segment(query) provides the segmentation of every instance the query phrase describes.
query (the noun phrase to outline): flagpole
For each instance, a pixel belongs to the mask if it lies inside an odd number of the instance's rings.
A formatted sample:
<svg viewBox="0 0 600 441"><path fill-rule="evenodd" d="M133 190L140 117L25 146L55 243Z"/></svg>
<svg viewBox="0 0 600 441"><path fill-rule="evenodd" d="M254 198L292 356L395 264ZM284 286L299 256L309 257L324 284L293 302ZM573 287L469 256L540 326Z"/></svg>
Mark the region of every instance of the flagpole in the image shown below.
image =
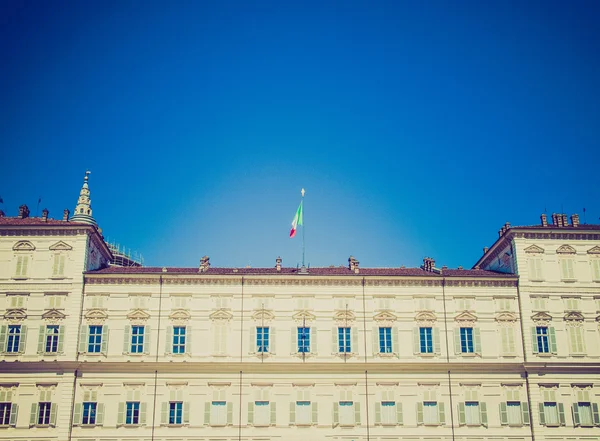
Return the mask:
<svg viewBox="0 0 600 441"><path fill-rule="evenodd" d="M302 266L304 269L305 265L305 233L304 214L304 210L303 203L305 191L302 187L301 193L302 197L301 201L302 207Z"/></svg>

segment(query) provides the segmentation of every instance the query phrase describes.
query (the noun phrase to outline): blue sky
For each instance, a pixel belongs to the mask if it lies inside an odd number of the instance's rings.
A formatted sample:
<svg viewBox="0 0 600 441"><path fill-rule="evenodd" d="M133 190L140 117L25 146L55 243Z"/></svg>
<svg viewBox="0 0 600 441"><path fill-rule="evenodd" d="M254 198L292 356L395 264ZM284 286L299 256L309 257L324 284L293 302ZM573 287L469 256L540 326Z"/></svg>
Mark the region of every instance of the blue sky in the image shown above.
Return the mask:
<svg viewBox="0 0 600 441"><path fill-rule="evenodd" d="M52 217L61 218L63 208L74 209L85 170L89 168L94 215L107 237L142 253L148 266L197 266L202 255L209 255L214 266L273 266L279 254L287 267L301 261L301 238L288 239L290 224L305 187L306 262L314 266L345 265L351 253L365 266L419 266L424 256L432 256L438 265L471 267L494 240L502 223L537 224L542 211L586 214L587 223L599 223L600 57L600 4L596 2L322 2L189 2L25 2L10 0L0 4L0 145L2 149L0 192L7 215L15 215L22 202L35 209L39 195Z"/></svg>

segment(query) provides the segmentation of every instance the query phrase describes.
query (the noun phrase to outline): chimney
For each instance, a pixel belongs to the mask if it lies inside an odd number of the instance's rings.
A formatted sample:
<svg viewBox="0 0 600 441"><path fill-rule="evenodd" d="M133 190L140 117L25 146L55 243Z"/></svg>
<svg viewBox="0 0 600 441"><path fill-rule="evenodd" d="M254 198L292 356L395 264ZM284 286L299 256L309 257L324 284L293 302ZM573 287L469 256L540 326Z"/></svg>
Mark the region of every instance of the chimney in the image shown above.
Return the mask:
<svg viewBox="0 0 600 441"><path fill-rule="evenodd" d="M279 272L281 271L281 267L282 261L281 257L277 257L276 260L276 268L277 272Z"/></svg>
<svg viewBox="0 0 600 441"><path fill-rule="evenodd" d="M355 271L356 263L356 259L352 256L350 256L348 260L349 264L348 268L349 268L350 271Z"/></svg>
<svg viewBox="0 0 600 441"><path fill-rule="evenodd" d="M5 212L2 210L0 210L0 218L5 216Z"/></svg>
<svg viewBox="0 0 600 441"><path fill-rule="evenodd" d="M355 259L354 262L355 266L354 264L354 273L357 274L359 273L359 261Z"/></svg>
<svg viewBox="0 0 600 441"><path fill-rule="evenodd" d="M70 210L68 209L64 209L63 214L63 221L68 221L70 213Z"/></svg>
<svg viewBox="0 0 600 441"><path fill-rule="evenodd" d="M503 233L503 229L501 229L498 231L499 237L502 237Z"/></svg>
<svg viewBox="0 0 600 441"><path fill-rule="evenodd" d="M543 227L547 227L548 225L547 216L544 212L540 217L541 217L541 223Z"/></svg>
<svg viewBox="0 0 600 441"><path fill-rule="evenodd" d="M559 226L558 221L558 215L555 213L553 213L552 216L552 222L553 226L557 227Z"/></svg>
<svg viewBox="0 0 600 441"><path fill-rule="evenodd" d="M425 257L423 260L423 269L428 272L433 272L433 267L434 269L435 262L433 259L429 257Z"/></svg>
<svg viewBox="0 0 600 441"><path fill-rule="evenodd" d="M208 256L203 256L200 260L199 272L205 272L209 269L210 265L209 258Z"/></svg>
<svg viewBox="0 0 600 441"><path fill-rule="evenodd" d="M489 248L488 247L484 247L483 250L484 255L488 252Z"/></svg>
<svg viewBox="0 0 600 441"><path fill-rule="evenodd" d="M511 226L509 222L506 222L505 225L505 231L508 231L509 230Z"/></svg>
<svg viewBox="0 0 600 441"><path fill-rule="evenodd" d="M578 227L580 223L579 219L579 215L577 214L573 214L571 217L571 222L573 227Z"/></svg>
<svg viewBox="0 0 600 441"><path fill-rule="evenodd" d="M30 212L27 206L27 205L24 204L19 207L19 215L18 217L22 219L29 217L29 214Z"/></svg>
<svg viewBox="0 0 600 441"><path fill-rule="evenodd" d="M42 220L47 223L49 211L46 208L42 210Z"/></svg>
<svg viewBox="0 0 600 441"><path fill-rule="evenodd" d="M563 227L567 227L568 225L568 218L566 214L563 214L561 215L562 219L562 225Z"/></svg>

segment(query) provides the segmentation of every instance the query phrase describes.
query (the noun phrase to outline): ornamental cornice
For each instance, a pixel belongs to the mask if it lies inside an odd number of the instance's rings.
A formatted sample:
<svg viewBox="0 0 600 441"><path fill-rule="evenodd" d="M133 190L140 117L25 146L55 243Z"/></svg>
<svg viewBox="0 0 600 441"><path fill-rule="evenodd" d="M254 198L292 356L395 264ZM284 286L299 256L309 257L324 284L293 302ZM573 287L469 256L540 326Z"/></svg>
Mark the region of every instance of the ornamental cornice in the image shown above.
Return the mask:
<svg viewBox="0 0 600 441"><path fill-rule="evenodd" d="M537 325L542 326L549 326L551 321L552 321L552 316L545 312L538 312L531 317L532 321Z"/></svg>
<svg viewBox="0 0 600 441"><path fill-rule="evenodd" d="M8 229L4 225L0 231L0 236L12 237L17 236L73 236L86 234L88 230L85 228L70 227L68 230L63 227L49 228L33 228L29 229L22 226L12 229Z"/></svg>
<svg viewBox="0 0 600 441"><path fill-rule="evenodd" d="M516 287L519 281L515 280L452 280L446 279L446 286L461 287Z"/></svg>
<svg viewBox="0 0 600 441"><path fill-rule="evenodd" d="M600 240L600 234L594 233L581 233L573 231L571 232L560 232L560 233L549 231L538 231L534 232L513 232L514 237L518 238L531 239L543 239L566 240Z"/></svg>
<svg viewBox="0 0 600 441"><path fill-rule="evenodd" d="M393 279L366 279L366 286L395 286L393 287L401 286L418 286L437 287L441 286L441 280L423 279L411 279L403 278Z"/></svg>

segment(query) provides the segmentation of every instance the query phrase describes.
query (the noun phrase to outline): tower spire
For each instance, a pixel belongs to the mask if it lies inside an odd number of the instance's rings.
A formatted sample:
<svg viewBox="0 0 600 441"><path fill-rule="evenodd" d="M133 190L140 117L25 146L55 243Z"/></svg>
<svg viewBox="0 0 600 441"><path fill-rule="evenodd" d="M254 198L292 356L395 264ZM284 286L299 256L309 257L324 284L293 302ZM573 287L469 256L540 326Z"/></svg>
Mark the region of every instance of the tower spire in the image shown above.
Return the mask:
<svg viewBox="0 0 600 441"><path fill-rule="evenodd" d="M90 172L89 170L85 172L84 182L82 187L80 193L74 214L71 218L71 221L86 223L91 224L97 226L96 220L92 217L92 211L90 195L90 191L88 185L88 181Z"/></svg>

